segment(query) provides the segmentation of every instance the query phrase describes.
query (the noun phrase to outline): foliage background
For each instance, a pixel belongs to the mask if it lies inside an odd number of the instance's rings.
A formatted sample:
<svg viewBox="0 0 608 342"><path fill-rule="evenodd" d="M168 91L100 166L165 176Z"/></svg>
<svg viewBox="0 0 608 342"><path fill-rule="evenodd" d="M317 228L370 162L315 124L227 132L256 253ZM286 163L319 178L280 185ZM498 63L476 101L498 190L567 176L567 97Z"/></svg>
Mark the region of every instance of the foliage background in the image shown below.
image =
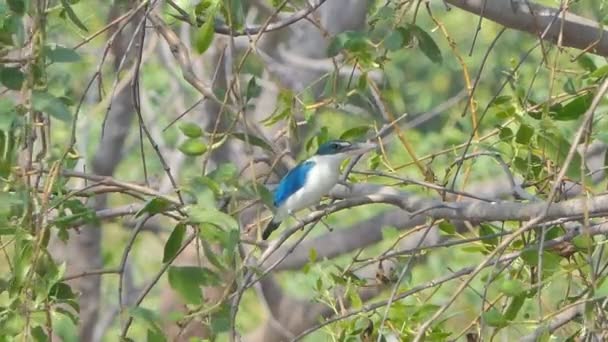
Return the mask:
<svg viewBox="0 0 608 342"><path fill-rule="evenodd" d="M268 216L269 191L283 173L329 138L372 139L383 147L357 163L348 180L356 184L386 186L421 200L471 203L471 196L527 206L577 197L603 201L606 130L606 100L590 105L608 70L603 56L555 44L486 20L478 27L479 17L442 2L326 0L312 16L258 36L221 34L222 28L238 32L257 23L263 31L268 17L280 11L279 22L308 9L303 1L168 1L8 0L0 3L0 134L1 139L0 253L0 329L8 340L116 340L117 335L137 340L233 339L237 334L250 341L290 340L327 317L356 314L315 331L304 340L409 340L424 332L429 340L513 338L599 338L607 323L602 310L607 292L602 215L607 208L585 206L517 236L504 250L498 245L535 216L509 220L447 216L427 208L413 215L385 204L367 204L331 214L312 230L294 231L285 244L295 246L284 263L256 285L246 283L271 264L258 261L268 246L257 241L257 229ZM490 267L473 278L454 279L391 304L386 322L384 308L365 311L364 301L388 300L394 287L398 294L488 260L492 253L524 253L504 267ZM603 1L546 1L535 3L569 11L603 24L607 7ZM589 107L596 111L569 165L563 165L579 127L584 127ZM456 293L455 303L427 329L421 329ZM463 145L471 138L470 157L458 168ZM383 254L411 249L415 251L379 262ZM548 252L537 252L546 241L561 240ZM564 313L572 313L563 325L550 325ZM299 224L292 219L280 233ZM385 127L387 133L379 140L376 133Z"/></svg>

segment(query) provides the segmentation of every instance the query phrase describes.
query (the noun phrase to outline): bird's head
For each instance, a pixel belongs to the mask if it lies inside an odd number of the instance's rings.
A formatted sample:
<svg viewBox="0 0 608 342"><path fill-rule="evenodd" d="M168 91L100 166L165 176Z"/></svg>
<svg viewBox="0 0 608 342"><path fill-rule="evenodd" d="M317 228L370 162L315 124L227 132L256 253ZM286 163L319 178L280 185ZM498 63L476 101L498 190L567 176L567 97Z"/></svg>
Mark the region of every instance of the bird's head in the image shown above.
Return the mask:
<svg viewBox="0 0 608 342"><path fill-rule="evenodd" d="M376 145L372 143L361 143L351 142L343 140L331 140L320 145L315 155L318 156L332 156L340 157L344 160L350 156L354 156L359 155L374 149Z"/></svg>

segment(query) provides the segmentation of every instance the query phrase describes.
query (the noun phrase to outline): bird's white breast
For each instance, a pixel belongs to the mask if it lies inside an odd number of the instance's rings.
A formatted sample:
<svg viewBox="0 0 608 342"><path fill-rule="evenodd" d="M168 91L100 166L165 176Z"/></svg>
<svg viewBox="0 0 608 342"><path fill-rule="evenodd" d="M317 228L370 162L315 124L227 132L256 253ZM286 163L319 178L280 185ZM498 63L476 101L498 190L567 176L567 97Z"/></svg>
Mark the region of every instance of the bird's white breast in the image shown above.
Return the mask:
<svg viewBox="0 0 608 342"><path fill-rule="evenodd" d="M340 163L345 159L338 156L316 156L309 159L316 163L308 173L305 184L303 187L290 196L278 210L276 215L282 219L291 213L293 213L316 204L321 200L323 196L327 195L337 183L340 175L339 169Z"/></svg>

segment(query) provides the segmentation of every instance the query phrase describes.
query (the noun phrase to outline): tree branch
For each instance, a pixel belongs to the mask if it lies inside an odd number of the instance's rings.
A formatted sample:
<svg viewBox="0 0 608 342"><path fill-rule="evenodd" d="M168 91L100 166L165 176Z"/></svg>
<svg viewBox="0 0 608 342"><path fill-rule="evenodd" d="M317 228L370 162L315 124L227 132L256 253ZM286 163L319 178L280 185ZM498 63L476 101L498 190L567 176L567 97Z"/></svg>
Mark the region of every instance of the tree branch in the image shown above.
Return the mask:
<svg viewBox="0 0 608 342"><path fill-rule="evenodd" d="M556 42L561 35L561 45L587 51L603 56L608 56L608 30L603 29L601 24L589 19L567 12L559 14L560 10L536 4L526 0L446 0L446 2L461 9L481 16L509 28L530 33L537 36L555 20L545 36L545 40Z"/></svg>

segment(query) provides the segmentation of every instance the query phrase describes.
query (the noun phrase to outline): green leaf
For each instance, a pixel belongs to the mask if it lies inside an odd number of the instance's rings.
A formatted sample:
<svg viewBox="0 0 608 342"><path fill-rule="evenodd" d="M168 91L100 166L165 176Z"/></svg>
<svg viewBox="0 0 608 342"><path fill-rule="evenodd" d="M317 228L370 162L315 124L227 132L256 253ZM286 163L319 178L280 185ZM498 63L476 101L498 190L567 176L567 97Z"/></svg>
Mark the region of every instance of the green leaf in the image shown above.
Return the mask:
<svg viewBox="0 0 608 342"><path fill-rule="evenodd" d="M560 108L555 112L551 112L553 119L563 121L575 120L582 116L587 110L590 106L594 95L589 93L579 96L564 106Z"/></svg>
<svg viewBox="0 0 608 342"><path fill-rule="evenodd" d="M172 203L165 199L160 197L156 197L146 202L146 203L135 215L136 218L139 217L145 213L152 215L164 212L168 210L172 205Z"/></svg>
<svg viewBox="0 0 608 342"><path fill-rule="evenodd" d="M143 323L144 327L149 330L153 331L157 334L162 335L162 331L160 327L160 318L156 312L152 310L142 307L134 307L129 309L129 315L134 318L134 319Z"/></svg>
<svg viewBox="0 0 608 342"><path fill-rule="evenodd" d="M582 234L577 236L572 239L572 242L577 248L585 250L591 249L594 245L594 241L592 237L587 234Z"/></svg>
<svg viewBox="0 0 608 342"><path fill-rule="evenodd" d="M520 144L527 145L530 141L534 133L534 129L532 126L522 123L519 128L516 134L516 142Z"/></svg>
<svg viewBox="0 0 608 342"><path fill-rule="evenodd" d="M506 295L511 297L515 297L518 296L524 292L525 292L525 288L523 283L520 281L516 279L506 279L501 283L500 288L500 292L504 293Z"/></svg>
<svg viewBox="0 0 608 342"><path fill-rule="evenodd" d="M79 54L75 50L58 45L53 44L45 46L44 51L45 55L51 62L58 63L67 63L79 61L81 58Z"/></svg>
<svg viewBox="0 0 608 342"><path fill-rule="evenodd" d="M410 24L409 28L413 35L417 38L419 47L424 54L434 63L441 64L443 60L442 57L441 52L439 48L433 39L428 33L418 26Z"/></svg>
<svg viewBox="0 0 608 342"><path fill-rule="evenodd" d="M211 329L213 333L217 334L228 331L230 328L230 307L227 303L223 303L220 308L220 309L215 312L211 315L210 320Z"/></svg>
<svg viewBox="0 0 608 342"><path fill-rule="evenodd" d="M190 122L184 122L179 124L178 128L180 129L183 134L190 138L198 138L202 136L203 134L203 130L197 124Z"/></svg>
<svg viewBox="0 0 608 342"><path fill-rule="evenodd" d="M404 38L400 30L394 30L384 39L383 43L385 47L388 51L394 51L398 50L404 46L405 42Z"/></svg>
<svg viewBox="0 0 608 342"><path fill-rule="evenodd" d="M35 110L48 113L50 115L62 121L67 122L71 121L71 114L70 110L66 104L58 98L46 92L38 91L33 91L32 105Z"/></svg>
<svg viewBox="0 0 608 342"><path fill-rule="evenodd" d="M182 143L178 148L181 152L189 156L198 156L203 154L207 151L207 147L201 139L196 139L190 138Z"/></svg>
<svg viewBox="0 0 608 342"><path fill-rule="evenodd" d="M545 251L542 255L543 261L542 266L543 270L543 278L547 277L558 271L560 267L560 263L562 258L559 255L552 252ZM538 250L529 250L523 252L520 256L525 263L530 266L538 266Z"/></svg>
<svg viewBox="0 0 608 342"><path fill-rule="evenodd" d="M246 101L244 102L247 102L251 99L256 97L260 95L262 89L256 82L256 78L254 75L249 81L247 86L246 93Z"/></svg>
<svg viewBox="0 0 608 342"><path fill-rule="evenodd" d="M195 49L199 54L203 54L210 46L213 40L214 35L215 31L214 22L214 18L215 10L209 16L203 25L199 28L195 34Z"/></svg>
<svg viewBox="0 0 608 342"><path fill-rule="evenodd" d="M36 326L35 328L31 329L31 334L33 338L34 341L39 342L45 342L49 340L47 335L44 331L44 329L40 326Z"/></svg>
<svg viewBox="0 0 608 342"><path fill-rule="evenodd" d="M365 32L357 31L346 31L341 33L340 33L333 38L328 47L328 52L327 50L328 57L332 57L336 55L343 49L352 52L363 52L370 47L368 38L366 36Z"/></svg>
<svg viewBox="0 0 608 342"><path fill-rule="evenodd" d="M165 263L174 258L177 253L181 247L186 231L186 225L179 223L175 227L165 244L164 249L163 258L162 262Z"/></svg>
<svg viewBox="0 0 608 342"><path fill-rule="evenodd" d="M317 259L317 252L315 248L310 248L309 251L309 262L311 263L315 263Z"/></svg>
<svg viewBox="0 0 608 342"><path fill-rule="evenodd" d="M492 235L496 233L495 228L488 224L480 224L479 235L481 237L482 237L481 241L485 244L491 246L496 246L498 243L498 237L487 237L483 238L483 236L488 236Z"/></svg>
<svg viewBox="0 0 608 342"><path fill-rule="evenodd" d="M595 71L597 68L591 57L587 54L581 54L577 59L577 63L585 70L591 72Z"/></svg>
<svg viewBox="0 0 608 342"><path fill-rule="evenodd" d="M601 78L607 75L608 73L608 65L604 65L591 73L589 76L589 77L594 78Z"/></svg>
<svg viewBox="0 0 608 342"><path fill-rule="evenodd" d="M513 297L513 298L504 315L504 318L509 321L513 321L517 316L518 313L522 307L525 302L526 298L526 294L520 294L520 295Z"/></svg>
<svg viewBox="0 0 608 342"><path fill-rule="evenodd" d="M199 223L197 224L206 223L211 224L219 228L226 230L237 230L238 232L239 227L237 221L231 216L225 213L213 208L206 208L198 206L193 207L189 208L188 213L190 220L194 223Z"/></svg>
<svg viewBox="0 0 608 342"><path fill-rule="evenodd" d="M483 313L481 317L484 323L485 322L488 326L495 327L504 327L508 322L505 318L496 308L492 307L487 311Z"/></svg>
<svg viewBox="0 0 608 342"><path fill-rule="evenodd" d="M566 159L571 145L569 141L558 132L544 132L538 136L538 147L546 157L558 166L561 166ZM581 176L581 165L582 161L579 153L575 152L566 174L572 179L579 180Z"/></svg>
<svg viewBox="0 0 608 342"><path fill-rule="evenodd" d="M14 67L4 67L0 66L0 82L7 88L13 90L21 90L23 83L25 79L25 75L21 72L20 68Z"/></svg>
<svg viewBox="0 0 608 342"><path fill-rule="evenodd" d="M347 140L357 140L362 138L369 132L370 128L369 126L359 126L348 129L341 134L340 139Z"/></svg>
<svg viewBox="0 0 608 342"><path fill-rule="evenodd" d="M179 293L186 303L198 305L202 304L203 298L202 300L201 286L218 286L221 282L219 276L207 268L204 267L188 266L179 267L175 266L171 266L168 271L168 277L171 287Z"/></svg>
<svg viewBox="0 0 608 342"><path fill-rule="evenodd" d="M601 282L597 288L594 293L594 298L600 298L608 296L608 277L605 277Z"/></svg>
<svg viewBox="0 0 608 342"><path fill-rule="evenodd" d="M62 14L65 13L68 17L77 27L86 32L88 32L87 28L84 24L78 17L70 5L70 3L66 0L61 0L61 3L63 7L63 11Z"/></svg>
<svg viewBox="0 0 608 342"><path fill-rule="evenodd" d="M448 221L444 221L440 223L439 224L438 226L441 231L449 235L451 235L455 233L456 231L456 227L450 222Z"/></svg>
<svg viewBox="0 0 608 342"><path fill-rule="evenodd" d="M273 150L271 146L263 139L253 135L245 133L232 133L233 137L242 141L248 141L252 145L257 146L267 151L271 151Z"/></svg>
<svg viewBox="0 0 608 342"><path fill-rule="evenodd" d="M399 232L396 227L390 226L386 226L381 229L383 239L391 241L395 241L399 236Z"/></svg>
<svg viewBox="0 0 608 342"><path fill-rule="evenodd" d="M19 15L23 15L25 12L25 1L23 0L7 0L8 7L15 13Z"/></svg>

